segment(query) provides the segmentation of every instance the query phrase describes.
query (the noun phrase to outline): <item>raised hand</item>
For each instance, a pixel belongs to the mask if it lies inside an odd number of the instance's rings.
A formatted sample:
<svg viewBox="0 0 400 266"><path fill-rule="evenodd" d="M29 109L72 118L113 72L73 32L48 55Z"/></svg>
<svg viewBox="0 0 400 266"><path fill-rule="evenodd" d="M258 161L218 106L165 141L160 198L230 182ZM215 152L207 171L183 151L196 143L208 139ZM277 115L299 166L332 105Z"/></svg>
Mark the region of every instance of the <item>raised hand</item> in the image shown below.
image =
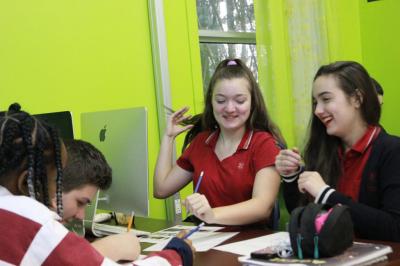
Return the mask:
<svg viewBox="0 0 400 266"><path fill-rule="evenodd" d="M189 115L185 116L185 114L189 109L189 107L183 107L169 116L166 127L166 132L165 134L169 137L174 138L178 135L188 130L193 127L193 125L189 125L183 126L182 127L181 122L192 117Z"/></svg>

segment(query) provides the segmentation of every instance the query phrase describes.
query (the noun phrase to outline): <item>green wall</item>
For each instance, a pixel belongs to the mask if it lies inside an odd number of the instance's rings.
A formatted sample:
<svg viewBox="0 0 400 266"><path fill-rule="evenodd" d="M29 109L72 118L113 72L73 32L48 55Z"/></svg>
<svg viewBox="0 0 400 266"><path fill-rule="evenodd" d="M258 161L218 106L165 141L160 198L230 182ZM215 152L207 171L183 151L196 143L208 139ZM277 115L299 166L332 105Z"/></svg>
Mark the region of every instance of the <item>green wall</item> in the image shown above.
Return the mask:
<svg viewBox="0 0 400 266"><path fill-rule="evenodd" d="M400 9L400 1L396 0L385 0L370 2L366 0L325 0L328 36L330 61L343 60L355 60L361 62L367 69L372 77L373 77L381 84L384 89L385 95L381 123L389 133L396 135L400 135L400 125L397 121L397 117L394 114L400 109L397 107L397 101L400 97L400 92L397 88L400 83L400 76L398 73L400 62L400 36L398 33L400 26L400 19L398 12Z"/></svg>
<svg viewBox="0 0 400 266"><path fill-rule="evenodd" d="M129 1L125 0L107 1L103 0L75 1L52 1L48 0L33 2L27 0L20 2L0 1L0 110L6 109L11 102L19 102L24 109L32 113L38 113L68 110L73 112L74 126L76 137L80 138L80 113L85 112L143 106L147 106L149 121L149 194L152 195L152 177L159 147L158 120L157 115L148 8L148 0ZM192 114L201 112L203 107L200 55L198 40L196 6L195 1L175 0L164 0L164 5L172 99L172 107L190 106ZM150 217L165 218L165 210L164 201L150 197ZM181 194L185 195L191 193L191 185ZM178 140L177 150L179 151L182 143L182 136Z"/></svg>
<svg viewBox="0 0 400 266"><path fill-rule="evenodd" d="M283 134L289 146L295 145L294 140L294 131L293 98L291 92L291 76L289 52L289 48L287 34L287 19L285 11L285 0L255 0L255 14L257 29L256 35L259 78L260 87L265 98L267 107L272 119L276 122Z"/></svg>
<svg viewBox="0 0 400 266"><path fill-rule="evenodd" d="M168 52L168 57L171 85L171 91L172 107L176 110L184 106L189 106L190 109L188 113L194 115L203 111L203 94L202 77L199 42L196 6L196 1L178 0L164 0L165 24L166 28ZM181 200L193 193L193 187L191 182L184 189L180 191ZM176 141L176 151L177 158L181 153L181 149L185 133L181 134ZM185 210L181 213L185 216Z"/></svg>
<svg viewBox="0 0 400 266"><path fill-rule="evenodd" d="M26 1L0 1L0 109L6 109L10 103L16 101L22 104L22 107L32 113L49 112L63 110L72 110L76 135L80 137L80 113L89 111L115 109L139 106L148 107L149 127L149 170L152 177L158 148L158 129L151 48L147 4L146 0L135 1L123 0L108 1L102 0L74 1L54 1L50 0ZM152 217L165 217L164 202L151 199L150 204L150 212ZM150 193L152 196L152 178L150 178Z"/></svg>
<svg viewBox="0 0 400 266"><path fill-rule="evenodd" d="M400 83L400 76L398 73L400 62L400 36L398 33L400 26L400 19L398 12L400 9L400 1L396 0L385 0L370 2L366 0L325 0L329 48L330 61L343 60L354 60L363 64L367 69L371 76L375 78L383 86L385 93L381 123L389 133L396 135L400 135L400 125L397 121L397 117L394 115L399 109L396 100L400 98L400 92L397 88Z"/></svg>
<svg viewBox="0 0 400 266"><path fill-rule="evenodd" d="M381 121L382 124L389 133L396 135L400 135L400 125L396 114L400 111L398 101L400 98L400 89L399 91L400 77L399 73L400 65L400 37L399 33L400 25L400 18L399 14L400 8L400 1L396 0L383 0L374 2L360 1L360 19L363 62L369 72L382 86L384 90L384 98L383 111Z"/></svg>
<svg viewBox="0 0 400 266"><path fill-rule="evenodd" d="M362 51L360 31L359 0L324 0L327 37L328 41L329 62L326 63L342 60L354 60L362 63Z"/></svg>

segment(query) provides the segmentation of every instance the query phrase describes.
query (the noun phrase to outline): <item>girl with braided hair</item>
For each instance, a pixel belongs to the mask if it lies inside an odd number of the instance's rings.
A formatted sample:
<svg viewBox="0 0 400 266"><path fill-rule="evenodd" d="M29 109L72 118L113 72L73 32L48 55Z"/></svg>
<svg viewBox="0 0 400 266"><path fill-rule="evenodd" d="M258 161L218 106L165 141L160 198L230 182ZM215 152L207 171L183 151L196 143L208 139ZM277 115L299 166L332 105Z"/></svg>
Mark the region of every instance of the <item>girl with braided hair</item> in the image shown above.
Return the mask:
<svg viewBox="0 0 400 266"><path fill-rule="evenodd" d="M98 252L84 239L69 231L59 222L63 216L62 191L63 177L62 172L67 160L67 152L64 145L53 128L23 111L18 104L12 104L4 115L0 117L0 244L0 264L15 265L114 265L115 263ZM144 261L145 265L192 265L192 250L190 244L179 238L173 238L168 244L165 250L151 255L151 259ZM58 213L52 212L50 208L55 209ZM117 243L123 245L127 243Z"/></svg>
<svg viewBox="0 0 400 266"><path fill-rule="evenodd" d="M10 192L18 195L23 194L27 194L32 198L38 200L50 208L50 198L49 194L56 191L56 199L57 213L62 217L62 164L66 162L66 154L65 149L61 143L55 130L46 124L37 120L25 112L21 111L19 104L12 104L9 109L1 119L0 134L0 185L6 185ZM49 172L56 177L55 182L49 182L48 177ZM11 178L18 174L17 179Z"/></svg>

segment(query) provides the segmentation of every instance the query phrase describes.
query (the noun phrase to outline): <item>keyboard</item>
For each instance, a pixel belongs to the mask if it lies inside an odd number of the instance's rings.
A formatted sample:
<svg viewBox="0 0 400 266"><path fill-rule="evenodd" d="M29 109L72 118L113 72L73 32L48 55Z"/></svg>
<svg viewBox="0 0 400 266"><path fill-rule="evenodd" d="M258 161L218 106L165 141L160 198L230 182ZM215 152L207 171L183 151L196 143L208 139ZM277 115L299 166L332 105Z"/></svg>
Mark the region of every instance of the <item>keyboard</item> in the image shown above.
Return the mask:
<svg viewBox="0 0 400 266"><path fill-rule="evenodd" d="M114 225L103 224L99 223L93 223L93 230L97 233L104 235L111 235L115 234L126 233L127 231L127 227L118 226ZM135 234L137 236L142 236L146 235L146 236L151 234L150 232L138 230L136 229L131 229L130 232L131 233Z"/></svg>

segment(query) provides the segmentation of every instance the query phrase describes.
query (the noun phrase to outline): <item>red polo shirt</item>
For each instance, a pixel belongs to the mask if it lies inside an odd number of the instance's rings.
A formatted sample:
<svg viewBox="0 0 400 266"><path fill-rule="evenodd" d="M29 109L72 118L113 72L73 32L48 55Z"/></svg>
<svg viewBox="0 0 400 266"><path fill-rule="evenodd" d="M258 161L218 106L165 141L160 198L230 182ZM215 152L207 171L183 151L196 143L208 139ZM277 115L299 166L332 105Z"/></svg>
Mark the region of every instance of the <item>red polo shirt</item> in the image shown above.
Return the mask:
<svg viewBox="0 0 400 266"><path fill-rule="evenodd" d="M363 171L371 153L371 144L376 138L380 132L380 128L376 127L370 126L362 138L346 152L345 152L344 156L341 148L339 148L339 156L341 163L342 161L343 172L342 176L339 177L336 190L346 195L351 197L353 200L358 201L359 190Z"/></svg>
<svg viewBox="0 0 400 266"><path fill-rule="evenodd" d="M220 131L208 132L199 133L177 161L178 166L188 171L193 172L193 182L195 187L202 170L204 173L198 192L205 195L209 202L211 207L217 207L230 205L251 199L252 195L254 180L257 172L263 168L274 165L276 155L279 153L279 149L276 145L276 141L269 132L259 131L247 131L244 135L236 151L230 156L220 161L214 151Z"/></svg>

